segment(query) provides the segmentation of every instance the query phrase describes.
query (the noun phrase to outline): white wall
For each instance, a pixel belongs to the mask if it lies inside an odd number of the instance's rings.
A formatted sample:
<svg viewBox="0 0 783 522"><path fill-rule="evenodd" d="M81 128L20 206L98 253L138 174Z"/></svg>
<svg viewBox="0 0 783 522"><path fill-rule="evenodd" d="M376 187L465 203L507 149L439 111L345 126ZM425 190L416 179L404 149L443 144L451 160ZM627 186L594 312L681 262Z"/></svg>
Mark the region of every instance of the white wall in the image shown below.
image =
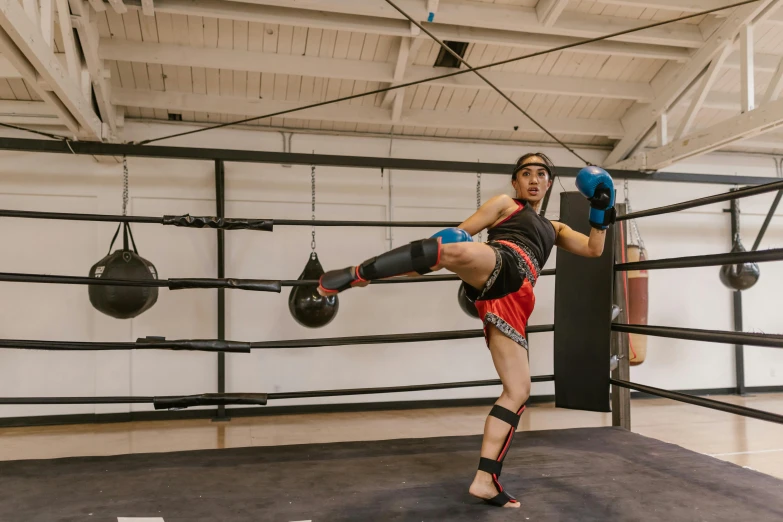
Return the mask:
<svg viewBox="0 0 783 522"><path fill-rule="evenodd" d="M269 392L400 385L497 378L482 339L455 341L260 351L227 355L227 388L236 392ZM325 328L310 330L296 324L287 309L288 288L280 294L227 291L227 338L250 341L479 328L479 322L466 316L457 306L455 281L414 285L378 285L341 294L339 316ZM65 353L0 350L0 396L170 395L215 391L216 355L203 353L155 351ZM129 341L152 334L174 339L216 337L216 292L212 290L161 291L157 305L136 319L122 322L102 315L91 308L86 287L4 283L0 317L0 338L100 341ZM326 219L463 220L475 207L475 175L463 174L343 169L317 168L317 218ZM117 214L121 211L122 165L98 163L89 157L2 152L0 166L0 208ZM116 224L104 223L5 219L0 220L3 243L0 271L82 275L106 253ZM214 165L210 162L129 158L132 215L185 214L214 215ZM719 283L716 268L650 272L650 324L731 330L731 293ZM226 163L227 216L236 217L310 218L310 167ZM729 346L650 338L647 363L632 369L632 380L666 388L706 388L734 386L733 348ZM309 227L276 227L275 232L226 232L228 277L296 279L310 252ZM723 204L638 222L652 258L724 252L730 248L729 219ZM133 227L140 254L155 263L161 278L216 276L216 232L139 224ZM327 269L351 265L391 247L384 228L318 228L318 257ZM396 139L390 153L399 157L511 163L530 147ZM775 298L783 280L783 266L764 263L759 285L744 293L746 330L772 332L781 331ZM293 139L293 152L378 156L389 155L390 139L297 134ZM170 145L281 151L280 134L228 129L160 143ZM674 183L631 182L632 207L641 209L725 191L728 187ZM771 158L715 154L675 166L672 170L706 173L775 176ZM747 385L783 385L783 353L774 349L746 349ZM496 387L404 394L274 402L280 404L497 396ZM0 407L0 416L11 416L149 410L149 405ZM746 247L750 247L773 195L742 200L742 229ZM531 335L531 366L533 375L552 373L552 334ZM554 278L542 278L537 286L537 306L530 324L552 323ZM171 126L128 124L128 140L165 135ZM506 176L484 175L483 199L511 189ZM395 229L390 243L395 246L434 232L426 229ZM783 221L777 218L768 231L762 248L780 247L783 242ZM557 215L561 188L573 191L573 180L562 179L550 205L550 215ZM566 151L545 149L559 165L578 166ZM533 394L552 394L552 383L534 384ZM605 151L579 151L599 163ZM392 208L388 208L390 175L392 179ZM555 253L546 268L554 268Z"/></svg>

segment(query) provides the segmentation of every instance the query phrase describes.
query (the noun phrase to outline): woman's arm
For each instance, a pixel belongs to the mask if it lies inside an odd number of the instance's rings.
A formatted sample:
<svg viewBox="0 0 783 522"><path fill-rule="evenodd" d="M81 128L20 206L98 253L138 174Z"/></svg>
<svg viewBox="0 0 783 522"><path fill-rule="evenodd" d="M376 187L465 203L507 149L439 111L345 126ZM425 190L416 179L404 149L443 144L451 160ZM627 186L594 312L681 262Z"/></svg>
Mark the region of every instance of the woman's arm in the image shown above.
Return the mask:
<svg viewBox="0 0 783 522"><path fill-rule="evenodd" d="M574 254L586 257L598 257L602 255L604 247L606 234L605 230L599 230L592 227L589 237L574 230L565 224L558 222L552 222L557 234L556 241L556 245Z"/></svg>
<svg viewBox="0 0 783 522"><path fill-rule="evenodd" d="M494 197L485 202L475 213L458 226L473 236L489 227L501 218L504 213L511 208L516 208L516 205L510 196L504 194Z"/></svg>

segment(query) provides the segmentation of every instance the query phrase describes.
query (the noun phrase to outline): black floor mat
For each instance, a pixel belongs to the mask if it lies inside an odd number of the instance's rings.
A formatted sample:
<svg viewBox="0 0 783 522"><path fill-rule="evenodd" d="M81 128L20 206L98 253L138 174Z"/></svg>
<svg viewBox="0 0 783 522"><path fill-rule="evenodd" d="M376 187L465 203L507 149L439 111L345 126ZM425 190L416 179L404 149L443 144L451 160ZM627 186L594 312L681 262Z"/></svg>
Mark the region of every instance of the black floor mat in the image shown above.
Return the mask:
<svg viewBox="0 0 783 522"><path fill-rule="evenodd" d="M493 508L466 493L479 461L480 436L434 438L267 447L10 462L0 462L0 522L117 521L118 517L161 517L165 522L350 521L609 521L783 521L783 481L669 444L610 427L518 432L504 465L501 483L523 503L520 510Z"/></svg>

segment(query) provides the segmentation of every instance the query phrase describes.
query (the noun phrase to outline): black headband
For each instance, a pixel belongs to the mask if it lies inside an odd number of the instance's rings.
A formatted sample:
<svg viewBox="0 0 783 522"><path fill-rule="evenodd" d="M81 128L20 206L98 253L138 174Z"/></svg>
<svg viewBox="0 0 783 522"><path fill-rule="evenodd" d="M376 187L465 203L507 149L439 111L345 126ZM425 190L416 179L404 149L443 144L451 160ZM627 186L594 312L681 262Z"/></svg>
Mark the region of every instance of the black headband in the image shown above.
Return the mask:
<svg viewBox="0 0 783 522"><path fill-rule="evenodd" d="M551 179L553 175L550 168L547 164L535 162L531 162L529 163L524 163L521 165L517 165L513 173L514 178L518 172L524 168L534 166L540 167L544 168L547 172Z"/></svg>

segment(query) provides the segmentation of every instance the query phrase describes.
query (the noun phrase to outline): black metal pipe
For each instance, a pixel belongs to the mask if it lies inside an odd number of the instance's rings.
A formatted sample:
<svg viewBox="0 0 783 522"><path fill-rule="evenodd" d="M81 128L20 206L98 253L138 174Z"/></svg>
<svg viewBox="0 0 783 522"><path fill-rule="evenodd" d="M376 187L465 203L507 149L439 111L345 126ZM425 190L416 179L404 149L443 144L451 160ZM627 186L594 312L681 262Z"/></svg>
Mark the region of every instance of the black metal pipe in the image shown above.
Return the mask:
<svg viewBox="0 0 783 522"><path fill-rule="evenodd" d="M216 206L217 218L225 218L225 166L223 160L217 159L215 163ZM217 292L217 340L225 340L225 324L226 320L225 307L225 291L222 287ZM225 230L217 229L217 276L220 280L225 277ZM226 386L225 353L220 352L218 356L217 365L217 393L225 393ZM226 420L226 409L224 405L218 405L216 420Z"/></svg>
<svg viewBox="0 0 783 522"><path fill-rule="evenodd" d="M282 219L273 219L274 226L312 226L335 227L388 227L411 228L443 228L456 227L460 224L459 222L419 221L362 221L340 220L304 220Z"/></svg>
<svg viewBox="0 0 783 522"><path fill-rule="evenodd" d="M552 179L553 183L550 186L546 193L544 198L539 212L540 216L545 217L548 207L553 189L554 189L554 176Z"/></svg>
<svg viewBox="0 0 783 522"><path fill-rule="evenodd" d="M734 344L735 366L735 378L737 393L739 395L745 395L744 356L744 346L741 344ZM742 296L740 291L736 290L732 292L732 306L735 332L743 332L743 319ZM739 239L740 231L740 222L739 217L740 213L739 200L731 200L730 204L731 228L731 243Z"/></svg>
<svg viewBox="0 0 783 522"><path fill-rule="evenodd" d="M153 403L155 398L151 397L105 396L103 397L10 397L0 398L0 404L5 405L45 405L60 404L67 405L90 404L134 404Z"/></svg>
<svg viewBox="0 0 783 522"><path fill-rule="evenodd" d="M149 287L168 288L172 290L190 289L197 288L237 289L266 292L281 292L281 280L256 280L224 278L220 279L210 278L192 278L156 280L104 279L79 276L69 276L34 274L0 273L0 282L15 282L105 286Z"/></svg>
<svg viewBox="0 0 783 522"><path fill-rule="evenodd" d="M756 333L709 330L629 324L615 324L611 325L614 331L653 336L697 341L733 344L741 344L777 348L783 348L783 335Z"/></svg>
<svg viewBox="0 0 783 522"><path fill-rule="evenodd" d="M610 383L614 385L631 389L645 393L707 408L761 420L783 424L783 416L773 413L741 406L666 390L622 380L610 379Z"/></svg>
<svg viewBox="0 0 783 522"><path fill-rule="evenodd" d="M11 282L111 286L148 287L168 288L175 290L190 288L216 288L222 290L227 288L269 292L279 292L281 287L315 286L319 284L319 280L256 280L221 278L145 280L113 279L104 279L79 276L71 276L36 274L10 273L0 273L0 282ZM370 284L391 284L454 281L461 280L455 275L437 275L433 276L399 277L374 281ZM555 275L555 268L541 271L540 276L546 276Z"/></svg>
<svg viewBox="0 0 783 522"><path fill-rule="evenodd" d="M687 268L728 265L732 264L759 263L783 260L783 249L772 249L760 251L739 252L664 259L622 263L615 264L615 270L621 271L664 269Z"/></svg>
<svg viewBox="0 0 783 522"><path fill-rule="evenodd" d="M666 206L635 212L617 217L617 221L630 220L638 218L659 215L726 201L782 190L783 188L783 181L779 181L769 182L765 181L760 185L752 187L747 187L729 192L683 202Z"/></svg>
<svg viewBox="0 0 783 522"><path fill-rule="evenodd" d="M16 210L0 209L0 217L5 217L29 219L46 219L57 220L80 221L105 222L163 224L163 217L154 217L94 214L28 211L20 211Z"/></svg>
<svg viewBox="0 0 783 522"><path fill-rule="evenodd" d="M490 380L457 382L393 387L333 390L289 392L266 394L268 400L281 399L307 398L369 394L408 392L500 385L500 379ZM106 404L145 403L182 398L178 396L158 397L126 397L119 396L115 397L12 397L0 398L0 404L7 405L52 404ZM532 376L531 382L547 382L556 380L554 375Z"/></svg>
<svg viewBox="0 0 783 522"><path fill-rule="evenodd" d="M776 195L770 208L766 216L762 226L757 236L751 249L753 251L757 250L766 232L769 225L780 202L783 195L783 190L780 190Z"/></svg>
<svg viewBox="0 0 783 522"><path fill-rule="evenodd" d="M735 363L736 385L736 393L743 396L746 394L745 385L744 356L744 344L735 344ZM743 329L743 318L742 291L733 291L733 308L734 330L741 333Z"/></svg>
<svg viewBox="0 0 783 522"><path fill-rule="evenodd" d="M250 344L227 341L222 342L210 340L185 340L171 341L147 339L142 342L92 342L4 339L0 339L0 348L11 349L25 349L49 351L102 351L125 350L151 350L156 349L219 352L250 353Z"/></svg>
<svg viewBox="0 0 783 522"><path fill-rule="evenodd" d="M365 168L376 171L380 169L427 171L493 174L510 176L513 171L513 164L450 161L377 157L345 156L298 153L286 153L252 150L214 149L191 147L174 147L81 141L64 141L11 138L0 138L0 150L9 150L44 153L77 154L105 156L120 156L195 160L264 163L332 167ZM753 185L767 183L770 178L757 176L732 176L667 172L646 172L623 170L614 170L610 173L616 179L737 185ZM557 167L557 176L575 177L582 167Z"/></svg>
<svg viewBox="0 0 783 522"><path fill-rule="evenodd" d="M435 221L371 221L349 220L314 220L226 218L219 215L220 221L216 221L214 217L184 216L171 216L155 217L70 213L27 211L10 210L0 209L0 217L7 217L27 219L43 219L77 221L120 222L172 225L180 227L197 228L212 228L222 230L244 230L248 229L270 231L276 226L370 227L431 228L445 228L458 226L459 222Z"/></svg>

